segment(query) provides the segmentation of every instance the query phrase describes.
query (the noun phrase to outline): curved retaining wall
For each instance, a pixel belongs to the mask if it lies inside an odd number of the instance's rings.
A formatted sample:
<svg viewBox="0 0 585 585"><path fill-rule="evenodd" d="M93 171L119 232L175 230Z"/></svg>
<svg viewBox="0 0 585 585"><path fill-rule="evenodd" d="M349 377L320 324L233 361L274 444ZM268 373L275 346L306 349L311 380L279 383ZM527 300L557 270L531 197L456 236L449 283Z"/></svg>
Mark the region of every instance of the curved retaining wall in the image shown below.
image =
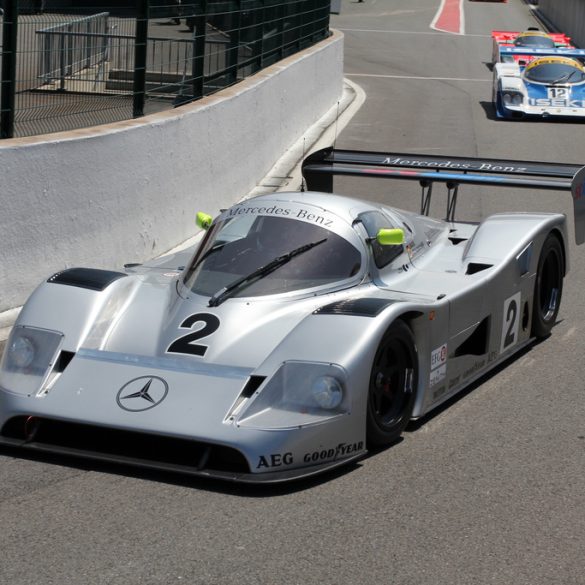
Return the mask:
<svg viewBox="0 0 585 585"><path fill-rule="evenodd" d="M570 36L575 44L580 47L585 47L585 0L538 0L538 9L549 22L553 24L555 28Z"/></svg>
<svg viewBox="0 0 585 585"><path fill-rule="evenodd" d="M201 210L214 214L249 193L293 143L338 101L343 91L343 36L335 31L329 39L280 62L226 90L185 107L143 118L99 127L37 137L0 141L1 192L0 197L0 313L21 305L41 279L67 267L80 266L118 268L127 262L140 262L161 254L193 236L195 212Z"/></svg>

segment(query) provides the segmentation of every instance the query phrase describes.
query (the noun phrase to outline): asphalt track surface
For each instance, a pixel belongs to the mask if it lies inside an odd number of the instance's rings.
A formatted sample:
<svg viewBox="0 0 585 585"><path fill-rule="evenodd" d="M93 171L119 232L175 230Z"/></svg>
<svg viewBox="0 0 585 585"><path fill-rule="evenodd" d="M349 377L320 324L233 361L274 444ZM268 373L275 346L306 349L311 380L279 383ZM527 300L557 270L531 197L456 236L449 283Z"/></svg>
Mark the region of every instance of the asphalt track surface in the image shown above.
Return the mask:
<svg viewBox="0 0 585 585"><path fill-rule="evenodd" d="M585 335L582 284L585 280L585 249L572 246L572 269L566 280L562 307L553 334L478 383L470 391L407 431L400 444L373 454L355 466L317 480L279 488L250 489L113 467L80 464L60 458L38 460L0 451L0 585L92 584L139 585L180 583L212 584L557 585L582 585L585 581L584 541L585 389L581 372ZM344 0L342 14L333 18L333 26L345 32L345 74L366 91L366 102L337 138L337 147L415 153L576 162L585 162L585 134L582 124L551 122L504 122L494 120L490 102L491 29L519 30L536 23L522 0L505 3L465 2L465 35L444 34L428 28L438 9L439 0ZM460 215L475 220L500 210L545 210L571 213L569 196L561 193L500 190L494 193L478 188L460 196ZM357 182L347 179L336 183L337 191L393 201L395 206L416 209L420 198L413 184L390 181Z"/></svg>

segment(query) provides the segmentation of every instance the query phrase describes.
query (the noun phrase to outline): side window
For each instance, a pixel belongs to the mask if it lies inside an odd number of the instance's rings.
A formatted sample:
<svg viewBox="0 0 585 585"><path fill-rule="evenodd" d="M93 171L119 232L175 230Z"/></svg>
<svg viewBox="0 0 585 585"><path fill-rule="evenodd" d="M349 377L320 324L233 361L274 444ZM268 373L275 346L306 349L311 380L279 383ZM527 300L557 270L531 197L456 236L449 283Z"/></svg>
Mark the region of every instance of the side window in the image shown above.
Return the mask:
<svg viewBox="0 0 585 585"><path fill-rule="evenodd" d="M385 228L391 228L396 227L386 216L379 212L373 211L360 214L358 219L364 226L368 235L371 239L370 243L376 267L383 268L400 255L403 251L403 245L383 246L376 241L376 236L379 230Z"/></svg>

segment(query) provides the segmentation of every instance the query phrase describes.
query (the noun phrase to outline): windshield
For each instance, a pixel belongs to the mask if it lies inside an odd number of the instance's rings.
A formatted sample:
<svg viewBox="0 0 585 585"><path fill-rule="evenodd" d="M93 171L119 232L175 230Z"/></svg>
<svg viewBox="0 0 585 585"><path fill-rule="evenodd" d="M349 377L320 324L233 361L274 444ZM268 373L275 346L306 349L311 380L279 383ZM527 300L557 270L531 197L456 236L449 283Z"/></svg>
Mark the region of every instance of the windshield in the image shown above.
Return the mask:
<svg viewBox="0 0 585 585"><path fill-rule="evenodd" d="M245 286L236 288L230 293L231 297L243 297L276 294L321 286L344 280L356 275L360 271L361 261L360 251L344 238L316 224L282 217L242 215L230 218L213 225L186 273L185 284L192 292L210 297L241 279L246 279ZM261 270L260 277L248 281L247 277L282 256L292 252L297 252L284 262L278 262L269 271ZM305 246L301 254L298 249Z"/></svg>
<svg viewBox="0 0 585 585"><path fill-rule="evenodd" d="M585 81L585 72L579 66L564 62L543 62L541 63L533 62L533 64L525 70L525 78L530 81L549 84L560 83L570 83L575 84Z"/></svg>
<svg viewBox="0 0 585 585"><path fill-rule="evenodd" d="M514 45L520 47L543 48L555 48L555 44L553 40L549 37L544 36L540 35L521 35L514 41Z"/></svg>

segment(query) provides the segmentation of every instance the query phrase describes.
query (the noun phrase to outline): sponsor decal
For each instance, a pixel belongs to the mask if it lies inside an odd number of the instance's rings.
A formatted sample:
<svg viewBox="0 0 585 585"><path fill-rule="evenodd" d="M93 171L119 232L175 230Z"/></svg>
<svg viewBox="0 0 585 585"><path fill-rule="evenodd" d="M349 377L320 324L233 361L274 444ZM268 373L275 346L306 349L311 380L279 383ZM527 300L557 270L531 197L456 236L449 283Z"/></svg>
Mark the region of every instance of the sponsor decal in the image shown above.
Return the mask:
<svg viewBox="0 0 585 585"><path fill-rule="evenodd" d="M334 448L320 450L310 453L306 453L303 457L303 462L308 463L314 463L337 459L337 458L361 451L364 447L363 441L353 443L341 443Z"/></svg>
<svg viewBox="0 0 585 585"><path fill-rule="evenodd" d="M257 469L264 468L272 468L291 465L294 461L292 452L288 452L283 454L260 455L258 463L256 467Z"/></svg>
<svg viewBox="0 0 585 585"><path fill-rule="evenodd" d="M528 103L530 106L537 107L571 108L585 108L585 100L572 100L560 98L529 98Z"/></svg>
<svg viewBox="0 0 585 585"><path fill-rule="evenodd" d="M364 441L350 443L340 443L335 447L308 452L303 455L302 460L305 463L321 463L326 461L335 460L341 457L360 452L364 449ZM277 454L263 455L259 456L256 469L271 468L275 468L292 465L294 462L294 457L292 452L288 452L283 454L275 453Z"/></svg>
<svg viewBox="0 0 585 585"><path fill-rule="evenodd" d="M503 172L518 173L527 173L527 167L519 167L507 165L501 165L488 162L479 162L475 163L471 162L442 161L438 161L414 159L407 159L400 157L386 157L382 163L386 165L429 168L465 170Z"/></svg>
<svg viewBox="0 0 585 585"><path fill-rule="evenodd" d="M485 360L479 360L474 363L471 367L464 371L463 375L463 379L465 379L475 374L482 369L485 365Z"/></svg>
<svg viewBox="0 0 585 585"><path fill-rule="evenodd" d="M333 220L311 213L304 209L300 209L296 214L296 218L321 225L325 227L331 227Z"/></svg>
<svg viewBox="0 0 585 585"><path fill-rule="evenodd" d="M268 207L242 206L238 206L231 208L228 212L228 216L233 217L241 215L269 215L294 218L313 223L329 228L333 226L333 219L312 212L302 208L293 209L285 207L272 206Z"/></svg>
<svg viewBox="0 0 585 585"><path fill-rule="evenodd" d="M429 382L429 386L431 387L436 385L443 381L446 377L446 372L447 368L446 364L445 364L431 371Z"/></svg>
<svg viewBox="0 0 585 585"><path fill-rule="evenodd" d="M431 354L431 371L446 363L447 357L447 344L443 344L442 346L434 350Z"/></svg>
<svg viewBox="0 0 585 585"><path fill-rule="evenodd" d="M156 376L143 376L135 379L128 382L118 391L116 399L119 406L126 411L135 412L140 412L148 410L158 405L164 400L168 393L168 383L163 379Z"/></svg>
<svg viewBox="0 0 585 585"><path fill-rule="evenodd" d="M234 207L229 210L229 216L232 217L238 215L267 215L290 216L292 212L291 209L274 206L268 207L258 207L242 206L240 207Z"/></svg>

